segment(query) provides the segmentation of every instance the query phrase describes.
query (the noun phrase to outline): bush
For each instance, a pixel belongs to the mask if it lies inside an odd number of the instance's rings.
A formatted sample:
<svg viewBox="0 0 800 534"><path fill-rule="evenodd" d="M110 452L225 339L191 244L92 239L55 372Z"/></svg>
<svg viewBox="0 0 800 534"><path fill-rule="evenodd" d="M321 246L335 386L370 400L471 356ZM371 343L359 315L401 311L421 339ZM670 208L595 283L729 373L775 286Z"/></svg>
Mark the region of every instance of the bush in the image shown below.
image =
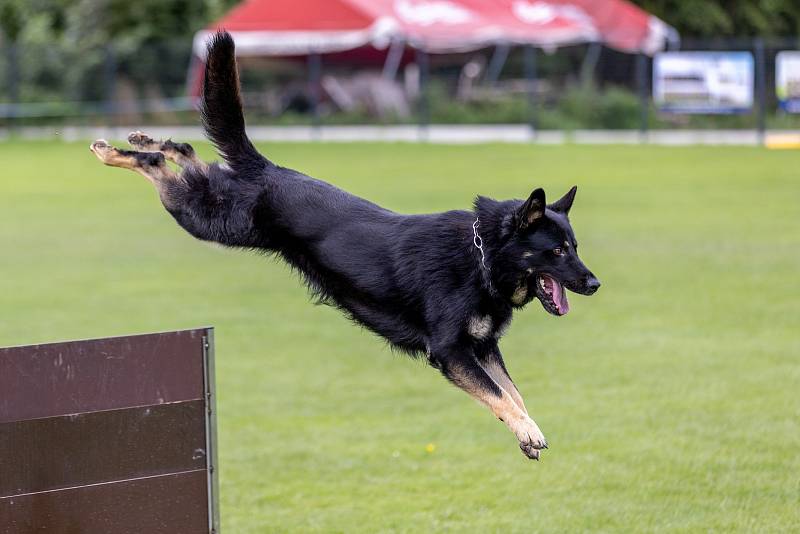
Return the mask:
<svg viewBox="0 0 800 534"><path fill-rule="evenodd" d="M557 106L561 113L582 128L613 129L635 129L639 127L641 111L639 98L633 93L622 88L614 87L601 91L593 87L588 88L572 88L567 90Z"/></svg>
<svg viewBox="0 0 800 534"><path fill-rule="evenodd" d="M536 110L536 121L540 129L554 129L571 130L584 128L591 129L637 129L640 124L640 102L635 94L623 88L613 87L602 91L594 87L584 88L573 87L566 90L561 97L556 99L549 105L539 104ZM434 81L428 88L431 122L453 124L494 123L523 124L529 122L530 110L526 95L522 94L497 95L491 99L462 102L455 100L448 91L445 84Z"/></svg>

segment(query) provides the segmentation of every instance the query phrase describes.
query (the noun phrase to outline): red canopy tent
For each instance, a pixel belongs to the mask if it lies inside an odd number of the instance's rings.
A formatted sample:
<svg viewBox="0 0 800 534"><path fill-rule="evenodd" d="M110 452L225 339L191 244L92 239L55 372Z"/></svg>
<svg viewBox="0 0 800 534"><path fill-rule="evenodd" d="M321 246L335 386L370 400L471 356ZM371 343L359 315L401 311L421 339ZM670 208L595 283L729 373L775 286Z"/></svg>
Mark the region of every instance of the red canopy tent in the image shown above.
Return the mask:
<svg viewBox="0 0 800 534"><path fill-rule="evenodd" d="M221 19L194 35L194 53L202 61L195 61L191 73L191 91L196 97L200 91L205 46L211 33L221 28L230 32L236 43L236 52L239 57L265 56L288 57L326 55L339 61L356 59L380 64L385 61L385 72L393 72L402 61L411 58L409 51L414 50L435 54L467 52L494 46L531 45L549 50L578 43L601 43L621 51L652 55L677 38L677 31L626 0L245 0Z"/></svg>
<svg viewBox="0 0 800 534"><path fill-rule="evenodd" d="M220 27L231 32L237 44L237 54L241 56L285 56L343 52L366 47L384 51L394 42L403 42L406 46L430 53L468 52L496 44L527 44L548 48L587 42L600 42L622 51L652 54L664 48L666 42L677 35L674 30L658 19L625 0L245 0L207 30L196 33L194 45L196 54L202 58L209 33Z"/></svg>

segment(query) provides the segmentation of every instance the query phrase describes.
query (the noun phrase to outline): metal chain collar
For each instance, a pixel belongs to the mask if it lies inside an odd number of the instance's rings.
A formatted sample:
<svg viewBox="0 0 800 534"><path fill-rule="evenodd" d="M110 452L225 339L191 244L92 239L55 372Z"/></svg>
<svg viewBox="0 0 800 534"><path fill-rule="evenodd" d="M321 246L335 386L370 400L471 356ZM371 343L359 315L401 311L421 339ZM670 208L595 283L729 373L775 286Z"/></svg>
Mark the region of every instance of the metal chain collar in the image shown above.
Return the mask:
<svg viewBox="0 0 800 534"><path fill-rule="evenodd" d="M481 262L484 269L488 270L485 263L485 254L483 248L483 242L481 237L478 232L478 228L480 225L479 218L476 218L472 226L474 234L473 241L474 246L480 251L481 257Z"/></svg>
<svg viewBox="0 0 800 534"><path fill-rule="evenodd" d="M483 268L482 275L487 289L490 295L497 298L499 295L492 282L490 269L485 262L485 254L483 245L483 241L478 231L478 227L480 226L480 222L478 216L472 225L473 231L473 244L475 248L479 250L481 257L481 264Z"/></svg>

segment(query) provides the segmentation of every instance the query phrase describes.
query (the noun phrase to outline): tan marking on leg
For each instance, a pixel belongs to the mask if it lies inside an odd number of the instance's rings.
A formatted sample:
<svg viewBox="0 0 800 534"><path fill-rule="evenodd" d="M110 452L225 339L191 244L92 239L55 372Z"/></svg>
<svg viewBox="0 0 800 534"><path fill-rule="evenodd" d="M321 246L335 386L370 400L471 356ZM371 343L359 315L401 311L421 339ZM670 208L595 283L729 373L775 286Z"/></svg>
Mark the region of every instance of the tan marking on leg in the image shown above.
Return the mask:
<svg viewBox="0 0 800 534"><path fill-rule="evenodd" d="M518 439L520 448L525 455L533 459L539 460L539 450L547 447L547 443L545 438L538 426L517 404L506 390L497 384L500 391L499 396L493 392L485 389L469 377L469 374L454 366L450 371L453 381L474 398L488 407L496 417L505 423Z"/></svg>
<svg viewBox="0 0 800 534"><path fill-rule="evenodd" d="M528 413L521 395L510 377L498 362L491 360L486 363L478 363L494 381L509 394L518 407L526 414Z"/></svg>
<svg viewBox="0 0 800 534"><path fill-rule="evenodd" d="M192 166L202 171L207 170L207 164L196 156L192 147L190 155L185 155L174 148L174 144L171 140L163 141L157 141L141 131L137 131L129 133L128 138L128 143L137 150L144 152L158 152L163 153L166 159L182 167Z"/></svg>
<svg viewBox="0 0 800 534"><path fill-rule="evenodd" d="M104 140L100 139L90 145L90 149L96 156L105 165L133 170L143 176L155 186L165 207L172 208L174 203L170 198L167 186L168 182L181 182L182 178L167 166L162 158L159 164L143 163L136 156L135 152L120 151Z"/></svg>
<svg viewBox="0 0 800 534"><path fill-rule="evenodd" d="M100 139L90 145L90 150L95 154L98 159L106 165L116 167L132 170L142 175L158 187L160 183L167 181L180 179L178 175L163 163L156 165L149 164L144 165L137 159L133 153L125 153L108 144L106 140Z"/></svg>
<svg viewBox="0 0 800 534"><path fill-rule="evenodd" d="M137 163L135 158L121 154L104 139L99 139L90 145L90 149L96 156L105 165L135 170Z"/></svg>

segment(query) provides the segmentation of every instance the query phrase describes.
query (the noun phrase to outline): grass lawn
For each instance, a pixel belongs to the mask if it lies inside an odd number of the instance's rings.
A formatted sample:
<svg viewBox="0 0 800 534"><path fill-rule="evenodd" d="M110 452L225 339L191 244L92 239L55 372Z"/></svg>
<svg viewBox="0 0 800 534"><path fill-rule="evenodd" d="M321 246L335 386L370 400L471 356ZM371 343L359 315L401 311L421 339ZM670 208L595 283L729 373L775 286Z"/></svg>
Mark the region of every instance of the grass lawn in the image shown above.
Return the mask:
<svg viewBox="0 0 800 534"><path fill-rule="evenodd" d="M553 200L575 182L580 186L572 217L584 260L604 284L593 298L572 296L569 316L552 318L534 301L517 318L501 344L509 369L551 445L539 464L524 459L512 434L487 411L422 364L392 353L378 338L350 324L331 308L309 305L306 291L286 267L252 253L217 248L191 239L162 208L151 186L134 173L104 167L87 151L88 144L0 142L0 346L211 325L216 327L223 530L229 533L296 532L581 532L791 531L800 524L800 152L771 152L756 148L552 147L493 145L461 147L372 144L281 144L261 147L273 158L404 213L469 207L474 194L519 198L541 184Z"/></svg>

